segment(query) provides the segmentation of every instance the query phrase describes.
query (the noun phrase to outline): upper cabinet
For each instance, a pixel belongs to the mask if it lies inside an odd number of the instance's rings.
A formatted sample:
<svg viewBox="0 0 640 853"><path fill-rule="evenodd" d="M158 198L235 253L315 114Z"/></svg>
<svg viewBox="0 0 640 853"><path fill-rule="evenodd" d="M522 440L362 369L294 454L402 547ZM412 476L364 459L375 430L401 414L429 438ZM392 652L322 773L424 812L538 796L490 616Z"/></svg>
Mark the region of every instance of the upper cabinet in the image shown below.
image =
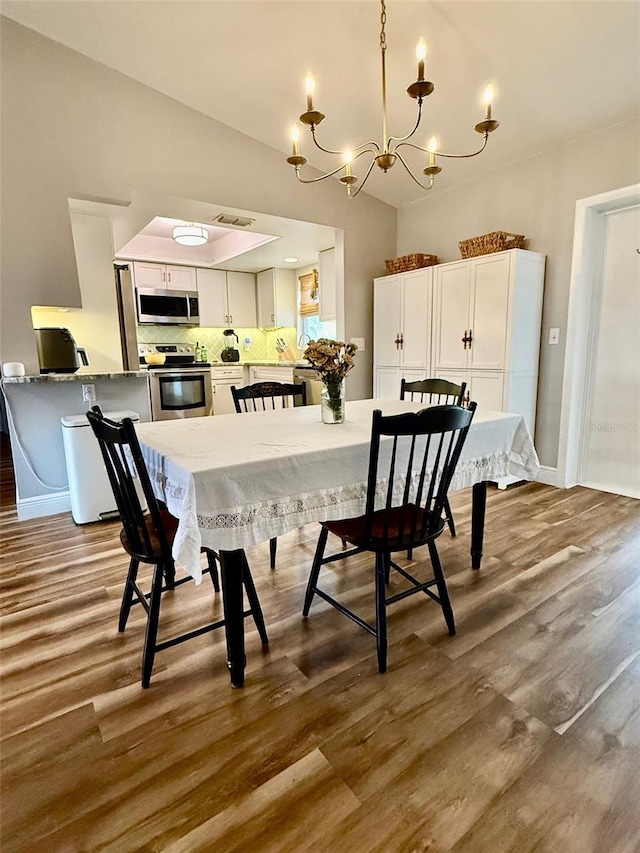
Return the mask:
<svg viewBox="0 0 640 853"><path fill-rule="evenodd" d="M434 267L434 370L484 370L537 371L544 271L544 258L539 254L522 250L513 250Z"/></svg>
<svg viewBox="0 0 640 853"><path fill-rule="evenodd" d="M256 327L257 323L256 302L256 278L253 273L197 268L197 287L199 298L200 326L227 327L233 325L244 328Z"/></svg>
<svg viewBox="0 0 640 853"><path fill-rule="evenodd" d="M336 282L335 249L332 248L318 253L319 272L319 315L321 321L330 321L336 319Z"/></svg>
<svg viewBox="0 0 640 853"><path fill-rule="evenodd" d="M428 268L376 279L374 283L374 362L376 366L415 368L429 369L430 352L432 269Z"/></svg>
<svg viewBox="0 0 640 853"><path fill-rule="evenodd" d="M134 286L161 289L191 291L196 291L197 287L196 278L196 269L193 267L161 264L157 263L135 261L133 265Z"/></svg>
<svg viewBox="0 0 640 853"><path fill-rule="evenodd" d="M294 271L289 269L270 268L257 274L257 325L262 328L269 328L279 326L286 326L291 327L296 325L296 281Z"/></svg>

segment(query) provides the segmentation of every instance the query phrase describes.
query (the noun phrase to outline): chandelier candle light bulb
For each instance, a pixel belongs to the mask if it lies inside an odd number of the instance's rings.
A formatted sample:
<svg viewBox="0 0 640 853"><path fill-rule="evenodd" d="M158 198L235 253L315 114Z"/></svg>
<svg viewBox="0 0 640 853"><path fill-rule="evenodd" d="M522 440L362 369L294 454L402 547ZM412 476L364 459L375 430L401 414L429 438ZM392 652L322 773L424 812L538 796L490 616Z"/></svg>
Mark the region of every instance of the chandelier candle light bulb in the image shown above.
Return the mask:
<svg viewBox="0 0 640 853"><path fill-rule="evenodd" d="M418 61L418 81L424 81L424 63L427 53L427 48L426 43L423 37L419 37L416 47L416 57Z"/></svg>
<svg viewBox="0 0 640 853"><path fill-rule="evenodd" d="M435 159L437 148L437 140L435 136L432 136L430 140L428 145L429 157L429 166L435 166Z"/></svg>
<svg viewBox="0 0 640 853"><path fill-rule="evenodd" d="M386 79L386 0L380 0L381 10L380 20L381 24L380 41L382 76L382 138L379 142L369 141L355 147L357 158L369 153L370 159L362 180L352 175L349 160L346 165L345 173L338 178L346 188L348 196L355 197L365 184L375 164L386 174L398 160L415 183L425 190L431 189L435 177L443 170L435 162L436 151L426 149L410 141L421 124L423 100L434 91L434 84L424 79L424 70L427 47L421 36L416 47L416 56L418 63L418 77L406 90L408 95L417 102L417 116L412 130L404 136L395 136L387 134ZM313 144L325 154L337 155L341 153L323 146L316 137L317 129L326 116L314 108L313 97L315 90L315 79L309 71L305 80L307 110L299 118L301 123L309 127ZM474 157L481 153L487 145L489 134L498 128L499 124L491 115L493 94L493 87L487 86L485 93L486 112L485 118L474 126L475 131L483 136L482 146L468 154L437 152L440 158L462 159ZM301 177L301 168L308 161L301 154L294 141L294 152L286 159L294 167L296 176L301 183L314 183L338 175L342 170L342 164L316 177L307 178ZM429 178L426 186L414 173L400 150L407 147L428 155L427 165L422 171ZM357 183L357 189L352 194L352 186Z"/></svg>
<svg viewBox="0 0 640 853"><path fill-rule="evenodd" d="M315 80L313 74L309 71L306 76L305 81L305 86L307 101L307 111L313 111L313 96L315 89Z"/></svg>
<svg viewBox="0 0 640 853"><path fill-rule="evenodd" d="M299 138L299 130L297 125L293 125L291 131L291 137L293 148L292 152L294 156L300 154Z"/></svg>

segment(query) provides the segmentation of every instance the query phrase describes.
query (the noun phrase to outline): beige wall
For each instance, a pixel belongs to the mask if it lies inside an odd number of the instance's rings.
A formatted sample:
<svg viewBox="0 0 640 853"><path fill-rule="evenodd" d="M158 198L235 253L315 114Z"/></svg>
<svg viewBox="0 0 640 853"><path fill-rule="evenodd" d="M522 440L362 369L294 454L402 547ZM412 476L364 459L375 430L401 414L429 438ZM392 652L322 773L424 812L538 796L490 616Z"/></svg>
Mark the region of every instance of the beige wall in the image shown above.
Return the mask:
<svg viewBox="0 0 640 853"><path fill-rule="evenodd" d="M363 194L351 202L335 181L309 187L297 184L283 155L118 73L85 58L7 19L2 19L2 257L0 361L23 361L31 372L38 369L30 312L31 305L81 306L67 197L126 200L136 191L197 200L325 224L345 230L345 337L363 336L372 341L372 277L384 273L384 259L396 255L396 210ZM350 379L350 397L369 396L371 389L371 345L360 357Z"/></svg>
<svg viewBox="0 0 640 853"><path fill-rule="evenodd" d="M536 430L536 444L542 464L555 467L557 454L575 207L578 199L635 183L640 179L640 122L637 116L631 120L561 147L541 153L538 157L512 165L500 172L455 190L431 196L398 212L398 255L415 252L436 253L442 262L460 258L458 240L496 230L525 234L529 239L529 248L547 256ZM560 327L560 346L548 346L548 332L551 327ZM499 146L497 134L492 144Z"/></svg>

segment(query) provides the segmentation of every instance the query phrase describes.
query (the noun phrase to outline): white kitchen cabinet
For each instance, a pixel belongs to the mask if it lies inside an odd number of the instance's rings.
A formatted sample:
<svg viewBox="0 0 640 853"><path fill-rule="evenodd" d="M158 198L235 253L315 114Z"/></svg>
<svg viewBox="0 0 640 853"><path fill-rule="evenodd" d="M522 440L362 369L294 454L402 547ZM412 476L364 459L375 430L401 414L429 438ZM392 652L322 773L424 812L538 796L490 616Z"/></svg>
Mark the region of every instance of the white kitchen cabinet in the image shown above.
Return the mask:
<svg viewBox="0 0 640 853"><path fill-rule="evenodd" d="M295 272L290 269L271 268L258 273L256 279L257 301L257 325L262 328L270 328L280 326L294 327L296 323L296 285Z"/></svg>
<svg viewBox="0 0 640 853"><path fill-rule="evenodd" d="M534 432L544 272L544 257L537 253L517 249L434 267L433 358L433 375L456 382L467 381L469 398L475 400L481 408L519 413L525 416L530 432Z"/></svg>
<svg viewBox="0 0 640 853"><path fill-rule="evenodd" d="M194 267L170 265L148 262L137 262L133 263L133 275L135 287L189 291L197 291L196 271Z"/></svg>
<svg viewBox="0 0 640 853"><path fill-rule="evenodd" d="M405 369L393 367L382 367L374 369L374 397L385 399L400 399L401 378L411 382L421 380L427 378L426 370L416 369Z"/></svg>
<svg viewBox="0 0 640 853"><path fill-rule="evenodd" d="M430 366L431 299L432 289L432 270L430 268L374 279L374 366L381 367L419 368L428 371Z"/></svg>
<svg viewBox="0 0 640 853"><path fill-rule="evenodd" d="M242 387L247 384L247 377L246 368L241 365L232 365L224 366L218 365L211 368L213 415L231 414L236 412L235 406L231 392L231 386Z"/></svg>
<svg viewBox="0 0 640 853"><path fill-rule="evenodd" d="M319 316L321 321L335 321L337 310L335 258L335 249L331 248L318 253L319 277Z"/></svg>
<svg viewBox="0 0 640 853"><path fill-rule="evenodd" d="M233 325L243 328L255 327L257 323L255 288L255 277L253 273L197 268L197 287L199 298L200 326L225 327Z"/></svg>

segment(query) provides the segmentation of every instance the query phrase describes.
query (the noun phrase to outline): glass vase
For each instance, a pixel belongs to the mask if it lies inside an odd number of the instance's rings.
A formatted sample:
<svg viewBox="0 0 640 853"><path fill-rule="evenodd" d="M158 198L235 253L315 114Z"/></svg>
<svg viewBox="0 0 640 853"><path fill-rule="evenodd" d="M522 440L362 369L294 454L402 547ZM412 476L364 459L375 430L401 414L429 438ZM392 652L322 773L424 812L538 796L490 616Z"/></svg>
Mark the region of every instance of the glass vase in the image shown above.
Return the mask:
<svg viewBox="0 0 640 853"><path fill-rule="evenodd" d="M322 422L329 424L343 423L345 419L345 386L344 379L328 383L323 380L321 395L321 404Z"/></svg>

